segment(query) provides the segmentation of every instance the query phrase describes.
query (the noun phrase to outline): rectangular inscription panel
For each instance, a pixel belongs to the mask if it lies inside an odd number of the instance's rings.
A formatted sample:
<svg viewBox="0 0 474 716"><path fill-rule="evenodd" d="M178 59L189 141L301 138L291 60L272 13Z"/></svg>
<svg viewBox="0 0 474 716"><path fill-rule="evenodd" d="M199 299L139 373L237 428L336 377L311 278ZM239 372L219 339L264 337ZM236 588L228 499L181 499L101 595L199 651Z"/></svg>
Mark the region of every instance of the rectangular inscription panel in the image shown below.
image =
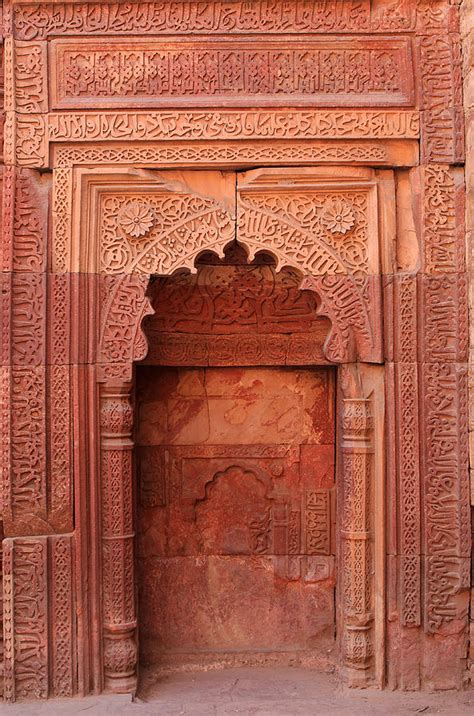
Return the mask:
<svg viewBox="0 0 474 716"><path fill-rule="evenodd" d="M119 106L189 106L190 96L194 106L277 106L411 106L413 102L413 72L410 40L406 38L308 38L302 39L289 36L283 45L279 39L259 39L257 46L252 38L182 38L146 40L130 38L127 42L109 39L105 44L92 40L71 41L63 40L52 41L50 58L52 109L79 108L94 100L94 107L103 108Z"/></svg>

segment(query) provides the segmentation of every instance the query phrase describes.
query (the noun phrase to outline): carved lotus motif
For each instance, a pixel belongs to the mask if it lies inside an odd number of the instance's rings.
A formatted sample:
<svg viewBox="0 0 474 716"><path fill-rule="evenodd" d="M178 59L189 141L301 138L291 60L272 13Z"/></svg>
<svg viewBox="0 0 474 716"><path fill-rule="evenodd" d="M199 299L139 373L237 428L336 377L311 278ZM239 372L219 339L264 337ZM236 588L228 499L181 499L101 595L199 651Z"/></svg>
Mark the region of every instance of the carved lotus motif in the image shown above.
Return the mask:
<svg viewBox="0 0 474 716"><path fill-rule="evenodd" d="M355 223L355 217L351 205L347 202L340 199L334 199L326 204L324 208L321 220L323 225L333 234L345 234L352 229Z"/></svg>
<svg viewBox="0 0 474 716"><path fill-rule="evenodd" d="M126 204L119 212L117 218L117 223L127 235L134 238L138 238L146 235L153 225L154 221L154 213L152 209L149 205L137 201L133 201Z"/></svg>

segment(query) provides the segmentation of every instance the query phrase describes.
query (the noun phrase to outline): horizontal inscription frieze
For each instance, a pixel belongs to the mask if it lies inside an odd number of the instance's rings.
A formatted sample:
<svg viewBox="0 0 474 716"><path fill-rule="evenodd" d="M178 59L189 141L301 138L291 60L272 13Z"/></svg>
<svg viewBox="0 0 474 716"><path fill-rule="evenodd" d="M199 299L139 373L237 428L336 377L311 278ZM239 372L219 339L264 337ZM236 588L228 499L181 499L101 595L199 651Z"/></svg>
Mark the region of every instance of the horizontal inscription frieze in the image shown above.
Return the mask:
<svg viewBox="0 0 474 716"><path fill-rule="evenodd" d="M109 39L105 42L84 40L80 42L52 41L50 62L52 107L57 109L89 107L92 99L96 107L133 106L187 106L191 97L194 106L209 106L218 101L228 106L271 106L291 104L295 106L409 106L413 104L413 74L410 39L346 38L308 38L288 37L283 47L281 40L260 38L257 46L254 39L175 38L171 40L142 40L130 37L126 44L121 40Z"/></svg>
<svg viewBox="0 0 474 716"><path fill-rule="evenodd" d="M17 4L14 9L14 28L16 37L20 39L40 39L55 34L77 35L82 34L125 34L224 33L307 32L324 33L345 31L350 32L405 31L415 29L417 11L414 6L376 7L368 0L262 0L216 0L212 2L201 0L182 0L178 2L166 2L34 3ZM444 14L439 11L431 13L430 24L436 26L444 22Z"/></svg>
<svg viewBox="0 0 474 716"><path fill-rule="evenodd" d="M361 110L319 111L230 111L110 112L97 113L87 112L53 113L49 115L47 131L49 142L76 141L138 140L151 140L155 141L189 139L226 140L246 138L273 139L362 138L417 138L419 134L419 113L415 111L365 111Z"/></svg>

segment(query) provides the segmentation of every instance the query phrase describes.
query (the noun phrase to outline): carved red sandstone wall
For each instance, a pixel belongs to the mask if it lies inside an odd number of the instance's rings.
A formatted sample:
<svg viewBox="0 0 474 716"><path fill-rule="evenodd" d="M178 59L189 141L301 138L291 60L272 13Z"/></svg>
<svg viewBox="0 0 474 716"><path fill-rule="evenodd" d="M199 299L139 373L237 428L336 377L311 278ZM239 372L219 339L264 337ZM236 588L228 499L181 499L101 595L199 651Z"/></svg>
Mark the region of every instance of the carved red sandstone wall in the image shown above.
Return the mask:
<svg viewBox="0 0 474 716"><path fill-rule="evenodd" d="M402 3L295 0L288 2L76 3L4 3L5 135L2 174L2 515L6 538L3 543L4 627L4 693L6 699L134 687L136 670L136 616L133 595L130 397L133 361L144 358L147 348L139 323L150 310L145 294L150 272L192 268L199 248L222 252L229 240L239 237L251 256L262 248L300 273L330 328L323 359L337 364L384 361L384 367L340 368L338 486L343 533L338 547L341 605L339 620L340 656L351 684L373 682L406 688L462 686L465 672L470 537L467 456L467 333L463 214L463 127L457 2L445 0L407 0ZM209 173L261 166L313 166L322 163L325 169L246 173L226 192ZM204 169L197 182L161 171L178 166ZM182 49L204 72L187 83ZM376 585L357 582L362 565L370 573L373 559ZM270 33L285 34L286 52L271 47ZM228 90L237 52L243 73ZM163 206L175 212L171 231L165 226ZM380 398L380 371L384 372L387 412ZM262 46L250 53L248 43L263 35ZM355 505L348 496L353 487L362 495ZM210 35L214 46L196 58ZM248 74L258 67L258 83Z"/></svg>

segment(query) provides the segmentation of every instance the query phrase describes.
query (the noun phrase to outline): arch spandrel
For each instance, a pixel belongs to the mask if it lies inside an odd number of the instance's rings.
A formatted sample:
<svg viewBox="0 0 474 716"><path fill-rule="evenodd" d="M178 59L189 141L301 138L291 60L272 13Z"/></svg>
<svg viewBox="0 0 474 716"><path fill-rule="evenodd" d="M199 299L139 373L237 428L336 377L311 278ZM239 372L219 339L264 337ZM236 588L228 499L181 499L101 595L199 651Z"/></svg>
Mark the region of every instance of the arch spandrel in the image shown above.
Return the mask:
<svg viewBox="0 0 474 716"><path fill-rule="evenodd" d="M359 277L380 273L379 244L386 241L379 228L377 189L381 173L352 167L320 168L309 170L257 170L243 173L210 171L156 172L148 170L131 170L126 174L110 174L89 169L78 169L77 183L81 190L75 193L77 223L72 234L69 261L69 270L111 274L137 273L167 275L181 268L194 269L194 262L201 252L211 250L223 257L223 248L234 238L246 247L250 261L261 250L273 254L278 269L284 266L296 267L304 275L347 274ZM88 211L82 213L85 198ZM53 247L53 269L56 260Z"/></svg>
<svg viewBox="0 0 474 716"><path fill-rule="evenodd" d="M236 238L245 248L251 262L259 251L266 251L274 257L278 269L287 266L312 274L346 274L355 271L362 274L368 270L367 253L362 236L358 238L348 250L342 251L338 243L325 235L322 225L298 225L297 218L278 214L278 210L245 202L241 204L237 223L231 209L223 206L213 198L182 193L158 191L140 194L103 192L100 196L99 272L109 274L129 273L167 275L184 268L194 271L195 260L205 251L212 251L223 258L225 246ZM353 216L348 204L339 201L347 218L341 226L343 232L352 227ZM311 196L305 195L298 198L300 203L311 200Z"/></svg>

